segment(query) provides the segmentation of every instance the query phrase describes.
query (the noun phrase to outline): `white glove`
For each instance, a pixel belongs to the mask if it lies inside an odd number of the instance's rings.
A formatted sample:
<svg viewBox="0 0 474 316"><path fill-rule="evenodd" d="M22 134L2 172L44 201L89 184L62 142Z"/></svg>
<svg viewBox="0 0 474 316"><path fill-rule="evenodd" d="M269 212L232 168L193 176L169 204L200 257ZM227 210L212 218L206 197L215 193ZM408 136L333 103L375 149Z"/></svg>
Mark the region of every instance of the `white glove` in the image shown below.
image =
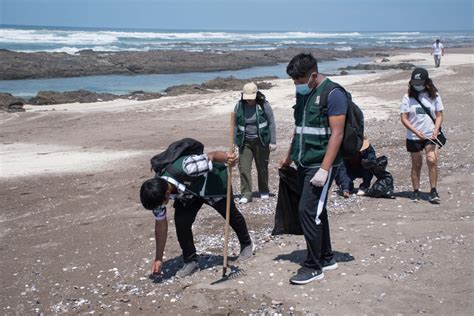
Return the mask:
<svg viewBox="0 0 474 316"><path fill-rule="evenodd" d="M318 170L310 181L313 186L320 187L324 186L325 183L328 177L328 171L321 168L318 169L320 170Z"/></svg>
<svg viewBox="0 0 474 316"><path fill-rule="evenodd" d="M272 152L276 150L277 149L277 145L275 144L270 144L269 146L270 152Z"/></svg>

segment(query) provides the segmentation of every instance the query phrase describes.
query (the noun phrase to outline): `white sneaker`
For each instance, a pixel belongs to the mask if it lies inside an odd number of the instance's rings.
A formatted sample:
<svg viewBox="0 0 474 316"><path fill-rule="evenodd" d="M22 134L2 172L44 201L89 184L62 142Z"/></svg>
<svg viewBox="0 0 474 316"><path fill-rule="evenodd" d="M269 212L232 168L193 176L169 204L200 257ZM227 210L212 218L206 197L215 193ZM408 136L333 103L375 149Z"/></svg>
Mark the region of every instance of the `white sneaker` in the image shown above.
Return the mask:
<svg viewBox="0 0 474 316"><path fill-rule="evenodd" d="M261 199L269 199L269 194L262 194L260 195Z"/></svg>
<svg viewBox="0 0 474 316"><path fill-rule="evenodd" d="M246 197L242 197L244 198L239 199L238 203L241 204L245 204L249 202L249 201Z"/></svg>

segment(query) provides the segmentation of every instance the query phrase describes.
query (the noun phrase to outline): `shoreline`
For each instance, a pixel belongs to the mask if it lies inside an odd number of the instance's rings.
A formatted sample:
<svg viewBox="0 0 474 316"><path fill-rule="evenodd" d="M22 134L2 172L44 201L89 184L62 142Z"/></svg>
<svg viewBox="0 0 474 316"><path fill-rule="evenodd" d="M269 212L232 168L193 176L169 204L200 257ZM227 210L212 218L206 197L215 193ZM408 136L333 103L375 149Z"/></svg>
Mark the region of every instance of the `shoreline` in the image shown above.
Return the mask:
<svg viewBox="0 0 474 316"><path fill-rule="evenodd" d="M316 56L319 61L325 61L346 58L364 57L371 58L392 56L401 52L421 52L428 51L428 49L405 49L395 48L383 50L377 49L357 49L350 51L342 51L323 49L309 49L290 48L286 49L266 50L249 50L212 53L208 52L192 52L181 50L140 52L104 52L82 51L77 55L70 55L66 53L50 53L46 52L24 53L0 49L0 80L12 80L78 77L98 75L130 75L153 74L173 74L193 72L231 71L263 66L271 66L287 62L295 55L301 52L309 52ZM474 45L457 48L451 48L448 52L460 52L473 51Z"/></svg>

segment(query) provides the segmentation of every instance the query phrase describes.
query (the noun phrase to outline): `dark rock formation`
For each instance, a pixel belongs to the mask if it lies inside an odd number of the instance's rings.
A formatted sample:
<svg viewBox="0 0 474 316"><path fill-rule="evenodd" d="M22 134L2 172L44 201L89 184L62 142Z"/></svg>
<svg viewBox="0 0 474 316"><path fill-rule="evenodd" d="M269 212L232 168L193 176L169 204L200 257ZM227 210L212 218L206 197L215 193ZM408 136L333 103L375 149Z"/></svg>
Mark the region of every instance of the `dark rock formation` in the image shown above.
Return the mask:
<svg viewBox="0 0 474 316"><path fill-rule="evenodd" d="M362 70L367 71L382 70L397 69L406 70L410 70L416 68L416 66L410 63L400 63L398 64L389 64L385 65L377 64L359 64L355 66L351 66L340 68L338 69L341 70Z"/></svg>
<svg viewBox="0 0 474 316"><path fill-rule="evenodd" d="M156 74L217 71L224 70L236 70L259 66L268 66L280 63L286 63L295 55L304 51L313 53L319 61L326 60L332 60L336 58L361 57L372 53L367 50L357 50L345 52L323 49L307 49L290 48L272 51L260 51L256 50L219 52L191 52L179 50L171 51L125 52L96 52L88 50L84 50L75 55L64 53L50 53L46 52L24 53L5 50L0 50L0 80L69 77L99 75L122 74L128 75L139 74Z"/></svg>
<svg viewBox="0 0 474 316"><path fill-rule="evenodd" d="M255 77L247 79L238 79L232 76L230 76L225 78L219 77L207 81L199 85L198 84L184 85L173 86L166 89L165 92L169 95L174 95L194 93L199 94L212 92L212 90L239 91L242 89L244 84L252 81L256 82L258 89L269 89L273 86L270 82L265 82L265 80L271 80L278 79L278 77Z"/></svg>
<svg viewBox="0 0 474 316"><path fill-rule="evenodd" d="M57 92L55 91L42 91L38 92L37 96L30 99L28 103L35 105L41 105L58 104L78 102L81 103L86 103L102 101L108 101L113 100L118 98L119 96L113 94L107 93L98 93L85 90L78 90L76 91Z"/></svg>
<svg viewBox="0 0 474 316"><path fill-rule="evenodd" d="M24 112L23 104L24 104L23 100L12 95L8 93L0 93L0 111L11 112Z"/></svg>
<svg viewBox="0 0 474 316"><path fill-rule="evenodd" d="M98 93L85 90L79 90L75 91L58 92L52 91L42 91L38 92L37 96L29 99L28 103L34 105L46 105L70 103L78 102L81 103L89 103L105 101L109 101L121 98L141 101L160 98L163 94L159 93L152 93L141 91L135 91L129 94L122 95L118 95L107 93Z"/></svg>

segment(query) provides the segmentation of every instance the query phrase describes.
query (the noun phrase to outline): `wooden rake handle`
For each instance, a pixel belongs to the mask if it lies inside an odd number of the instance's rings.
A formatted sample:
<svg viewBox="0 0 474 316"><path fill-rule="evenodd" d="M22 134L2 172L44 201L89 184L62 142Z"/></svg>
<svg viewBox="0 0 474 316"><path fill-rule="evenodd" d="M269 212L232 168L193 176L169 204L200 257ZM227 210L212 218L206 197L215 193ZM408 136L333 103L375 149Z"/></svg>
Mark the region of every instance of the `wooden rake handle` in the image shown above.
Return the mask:
<svg viewBox="0 0 474 316"><path fill-rule="evenodd" d="M228 265L228 242L229 232L230 214L230 210L232 195L232 166L228 165L227 171L228 173L227 185L226 206L226 212L224 232L224 248L223 259L224 257L223 266L223 274L225 276ZM230 142L229 153L232 153L234 150L234 139L235 117L235 113L231 111L230 120Z"/></svg>

